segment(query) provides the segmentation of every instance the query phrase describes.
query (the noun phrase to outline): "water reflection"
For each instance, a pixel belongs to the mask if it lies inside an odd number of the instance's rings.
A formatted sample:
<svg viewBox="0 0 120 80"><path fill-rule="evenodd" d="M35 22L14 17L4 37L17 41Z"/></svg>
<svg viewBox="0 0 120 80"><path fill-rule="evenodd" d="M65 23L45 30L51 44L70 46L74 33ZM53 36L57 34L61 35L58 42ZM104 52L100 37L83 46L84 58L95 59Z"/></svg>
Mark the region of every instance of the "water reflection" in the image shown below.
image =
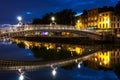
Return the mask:
<svg viewBox="0 0 120 80"><path fill-rule="evenodd" d="M20 75L19 80L24 80L24 73L20 73Z"/></svg>
<svg viewBox="0 0 120 80"><path fill-rule="evenodd" d="M34 57L39 58L43 58L45 60L50 60L63 59L64 57L64 59L68 58L75 57L82 55L86 49L85 47L78 45L63 44L48 43L44 43L34 42L27 41L15 39L12 39L12 41L16 43L20 48L30 49L33 53Z"/></svg>
<svg viewBox="0 0 120 80"><path fill-rule="evenodd" d="M94 45L89 47L87 46L75 45L65 44L61 44L47 43L33 42L15 39L12 39L14 45L15 42L19 48L24 48L27 50L31 50L31 52L23 53L30 56L34 56L36 58L43 58L41 59L47 62L42 65L41 65L40 61L20 61L0 60L0 70L18 70L19 72L19 80L24 80L29 77L31 77L28 79L37 80L37 78L45 80L46 79L53 80L53 76L55 80L80 80L84 79L88 80L89 79L93 80L97 79L102 80L107 80L111 79L112 80L116 79L117 80L116 76L117 74L119 78L120 74L120 52L120 48L118 47L109 47L112 45L109 45L105 47L103 45L95 46ZM92 56L85 57L85 59L78 59L79 57L84 56L85 52L86 53L92 54ZM50 61L49 60L57 61L52 63L54 63L55 64L50 63ZM26 74L27 73L31 74L31 75L27 77ZM43 66L44 64L45 68L43 70ZM68 59L68 58L70 58L69 62ZM58 63L57 60L60 60ZM46 67L45 65L47 65L47 69ZM115 71L116 75L114 74ZM24 68L25 70L25 71L23 70ZM18 56L18 53L17 54Z"/></svg>
<svg viewBox="0 0 120 80"><path fill-rule="evenodd" d="M98 66L96 65L101 66L107 68L112 68L116 66L116 65L120 63L120 49L114 49L112 50L104 51L104 50L96 52L93 57L89 58L87 62L89 62L87 63L93 65L91 64L96 64L92 66Z"/></svg>
<svg viewBox="0 0 120 80"><path fill-rule="evenodd" d="M102 70L104 72L110 75L111 75L111 78L115 80L119 80L116 78L117 79L113 78L112 77L114 76L115 78L115 74L119 77L118 78L120 77L120 67L119 69L120 65L120 48L118 47L113 46L115 47L109 47L112 45L107 45L106 47L102 47L102 49L94 53L93 56L89 57L88 58L86 61L80 62L82 61L77 61L77 59L74 63L63 65L65 66L61 66L61 68L64 68L66 70L74 70L72 69L76 66L77 66L79 70L83 64L85 67L88 67L98 71L98 72ZM116 74L111 73L113 70L114 72ZM100 73L102 73L101 71Z"/></svg>

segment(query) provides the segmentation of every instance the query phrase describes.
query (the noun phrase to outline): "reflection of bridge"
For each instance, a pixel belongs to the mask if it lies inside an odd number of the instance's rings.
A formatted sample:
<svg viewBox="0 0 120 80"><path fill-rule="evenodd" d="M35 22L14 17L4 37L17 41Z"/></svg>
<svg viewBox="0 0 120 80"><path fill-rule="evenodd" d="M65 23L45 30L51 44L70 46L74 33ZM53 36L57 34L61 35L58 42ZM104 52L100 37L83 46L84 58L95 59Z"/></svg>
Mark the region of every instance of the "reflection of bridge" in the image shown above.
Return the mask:
<svg viewBox="0 0 120 80"><path fill-rule="evenodd" d="M0 32L0 34L1 32L0 37L12 37L19 36L23 36L31 34L37 35L41 34L39 33L44 31L49 32L68 32L78 34L79 36L83 36L91 38L95 40L101 40L103 36L102 37L100 33L99 33L87 30L80 30L73 26L61 25L52 25L54 26L46 25L22 25L24 26L14 27L10 27L1 29ZM73 35L72 37L74 37Z"/></svg>
<svg viewBox="0 0 120 80"><path fill-rule="evenodd" d="M98 46L97 48L93 50L91 49L92 50L89 49L84 52L85 54L80 56L80 57L65 59L66 60L61 60L47 61L43 62L45 61L42 62L38 61L25 61L11 60L0 60L0 70L17 70L21 68L21 69L25 69L26 71L29 70L27 71L35 70L46 67L51 67L51 65L57 66L58 65L64 65L75 62L78 63L82 61L84 61L88 59L93 56L94 56L94 52L95 53L100 50L101 50L100 45L98 49Z"/></svg>
<svg viewBox="0 0 120 80"><path fill-rule="evenodd" d="M17 70L21 68L21 69L25 69L26 71L29 70L27 71L31 70L29 71L34 70L35 70L46 67L51 67L51 65L56 65L54 66L59 65L63 65L68 64L74 62L76 62L76 59L78 61L82 61L86 60L90 57L94 55L92 54L88 55L83 57L77 58L66 60L57 61L53 61L49 62L51 61L47 62L41 62L41 63L38 61L35 62L31 61L21 61L7 60L0 60L0 66L1 64L0 70Z"/></svg>

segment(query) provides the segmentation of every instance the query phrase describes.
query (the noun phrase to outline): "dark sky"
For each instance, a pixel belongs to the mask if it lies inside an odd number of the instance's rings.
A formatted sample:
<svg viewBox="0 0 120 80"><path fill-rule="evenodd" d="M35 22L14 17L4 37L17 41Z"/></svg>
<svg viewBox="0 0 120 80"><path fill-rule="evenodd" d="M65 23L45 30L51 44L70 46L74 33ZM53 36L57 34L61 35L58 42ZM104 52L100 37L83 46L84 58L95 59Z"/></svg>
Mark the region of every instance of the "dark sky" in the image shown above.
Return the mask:
<svg viewBox="0 0 120 80"><path fill-rule="evenodd" d="M78 13L82 12L82 10L87 9L95 8L98 7L102 7L106 5L107 6L115 6L116 4L119 0L0 0L0 24L16 24L17 22L17 21L16 17L18 16L22 16L23 18L23 22L26 23L30 22L33 20L31 19L42 17L45 13L54 12L55 12L68 8L72 9Z"/></svg>

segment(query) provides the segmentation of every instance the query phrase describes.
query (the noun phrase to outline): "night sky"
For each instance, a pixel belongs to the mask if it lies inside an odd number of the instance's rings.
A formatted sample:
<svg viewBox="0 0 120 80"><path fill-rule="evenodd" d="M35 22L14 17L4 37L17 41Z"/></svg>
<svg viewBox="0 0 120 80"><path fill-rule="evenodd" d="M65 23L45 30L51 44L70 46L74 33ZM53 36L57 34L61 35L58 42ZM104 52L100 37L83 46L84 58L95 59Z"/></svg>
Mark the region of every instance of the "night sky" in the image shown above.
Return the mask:
<svg viewBox="0 0 120 80"><path fill-rule="evenodd" d="M107 6L115 6L116 4L119 0L0 0L0 24L17 24L17 20L16 17L18 16L22 16L23 18L23 22L26 23L30 23L34 18L38 18L42 17L45 13L54 12L60 11L64 9L73 9L75 12L80 13L85 9L90 9L98 7L102 7L106 5Z"/></svg>

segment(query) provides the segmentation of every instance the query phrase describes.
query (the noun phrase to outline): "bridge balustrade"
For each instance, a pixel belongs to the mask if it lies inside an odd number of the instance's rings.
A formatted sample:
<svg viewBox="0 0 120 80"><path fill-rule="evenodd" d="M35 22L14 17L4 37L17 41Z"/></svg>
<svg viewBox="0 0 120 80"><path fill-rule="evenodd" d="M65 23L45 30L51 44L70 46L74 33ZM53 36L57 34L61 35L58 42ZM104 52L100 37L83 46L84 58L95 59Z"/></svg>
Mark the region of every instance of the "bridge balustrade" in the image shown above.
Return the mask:
<svg viewBox="0 0 120 80"><path fill-rule="evenodd" d="M75 26L61 25L25 25L21 26L15 26L17 27L13 26L12 26L8 28L4 28L0 29L0 36L9 35L10 33L10 36L16 36L14 34L15 32L15 34L20 36L20 33L22 35L30 33L29 31L36 32L34 31L41 30L49 30L47 31L52 30L56 31L55 30L57 31L58 30L64 31L65 30L69 32L71 31L81 35L95 38L100 38L100 36L101 34L94 31L84 30L77 29Z"/></svg>

